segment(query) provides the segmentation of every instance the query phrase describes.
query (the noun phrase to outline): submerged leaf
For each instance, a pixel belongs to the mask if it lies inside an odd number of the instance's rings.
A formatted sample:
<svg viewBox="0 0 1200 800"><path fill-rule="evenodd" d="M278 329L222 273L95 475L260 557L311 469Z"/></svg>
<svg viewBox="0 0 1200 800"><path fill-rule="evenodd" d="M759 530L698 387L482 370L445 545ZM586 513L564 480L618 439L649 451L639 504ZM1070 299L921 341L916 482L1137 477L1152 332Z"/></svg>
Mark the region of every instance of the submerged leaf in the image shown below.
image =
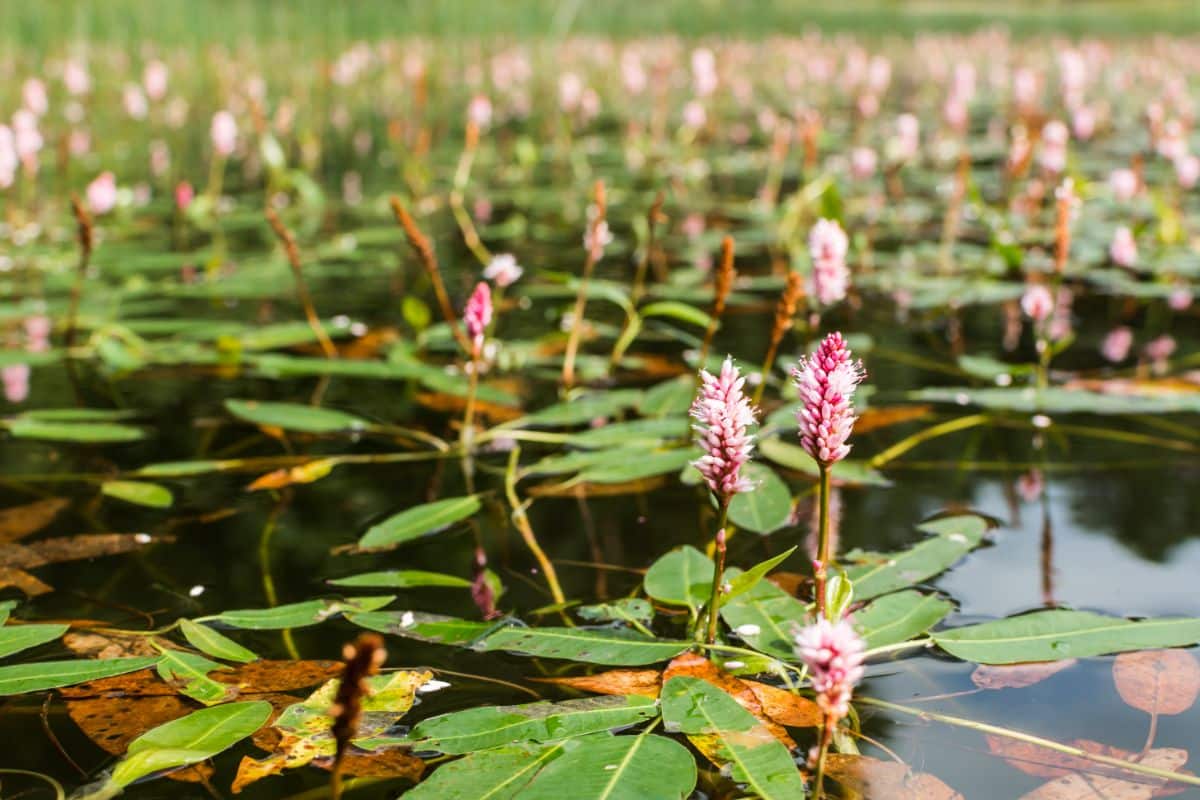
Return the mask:
<svg viewBox="0 0 1200 800"><path fill-rule="evenodd" d="M243 421L262 426L305 433L320 434L365 430L371 427L370 423L358 417L338 411L317 407L290 403L268 402L228 399L224 405L231 415Z"/></svg>
<svg viewBox="0 0 1200 800"><path fill-rule="evenodd" d="M50 524L60 512L70 504L69 499L52 497L24 505L8 508L0 511L0 543L5 543L18 541L40 530Z"/></svg>
<svg viewBox="0 0 1200 800"><path fill-rule="evenodd" d="M935 776L927 773L913 773L906 764L895 762L888 762L866 756L832 753L827 757L826 775L841 784L844 788L860 794L866 800L964 800L964 796L947 785Z"/></svg>
<svg viewBox="0 0 1200 800"><path fill-rule="evenodd" d="M1200 692L1200 667L1192 653L1184 650L1171 649L1118 654L1113 664L1113 675L1118 693L1126 704L1152 715L1175 715L1183 713L1194 705Z"/></svg>
<svg viewBox="0 0 1200 800"><path fill-rule="evenodd" d="M1002 665L980 665L972 672L971 679L976 686L985 689L1024 688L1041 682L1064 670L1077 664L1077 659L1067 659L1061 661L1006 664Z"/></svg>

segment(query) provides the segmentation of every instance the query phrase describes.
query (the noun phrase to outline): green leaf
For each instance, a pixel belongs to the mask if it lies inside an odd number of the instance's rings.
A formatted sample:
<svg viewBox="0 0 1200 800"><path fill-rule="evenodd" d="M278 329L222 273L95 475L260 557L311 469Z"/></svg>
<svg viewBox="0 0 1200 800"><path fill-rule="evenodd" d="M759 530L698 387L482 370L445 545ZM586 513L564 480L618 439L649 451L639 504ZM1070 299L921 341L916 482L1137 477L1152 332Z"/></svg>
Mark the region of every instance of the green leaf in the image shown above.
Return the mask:
<svg viewBox="0 0 1200 800"><path fill-rule="evenodd" d="M194 647L214 657L237 662L246 663L259 659L256 654L231 639L207 626L196 623L188 619L181 619L180 624L181 631L188 642Z"/></svg>
<svg viewBox="0 0 1200 800"><path fill-rule="evenodd" d="M851 621L866 642L868 649L903 642L923 634L943 619L954 608L953 603L935 595L923 594L913 590L906 590L880 597L853 614Z"/></svg>
<svg viewBox="0 0 1200 800"><path fill-rule="evenodd" d="M1054 387L1039 390L1033 387L1007 387L985 388L959 387L930 387L908 393L907 397L915 401L953 404L959 406L973 405L991 410L1022 413L1091 414L1107 415L1193 413L1200 412L1200 394L1193 392L1153 392L1148 389L1146 394L1126 393L1120 394Z"/></svg>
<svg viewBox="0 0 1200 800"><path fill-rule="evenodd" d="M720 610L721 617L730 628L734 629L749 646L763 653L782 660L795 661L793 641L795 632L805 624L807 612L805 604L768 581L760 581L753 589L723 605Z"/></svg>
<svg viewBox="0 0 1200 800"><path fill-rule="evenodd" d="M763 561L746 571L738 573L729 580L729 590L722 595L719 605L723 605L756 587L759 583L768 573L785 560L796 550L798 546L793 546L786 551L771 558Z"/></svg>
<svg viewBox="0 0 1200 800"><path fill-rule="evenodd" d="M410 508L391 516L367 530L357 545L363 549L386 549L439 531L478 512L482 505L476 494L458 497L448 498Z"/></svg>
<svg viewBox="0 0 1200 800"><path fill-rule="evenodd" d="M589 449L614 447L629 448L639 445L654 446L668 438L679 438L689 427L689 423L685 417L674 417L643 419L622 422L615 422L568 436L565 443L571 446Z"/></svg>
<svg viewBox="0 0 1200 800"><path fill-rule="evenodd" d="M162 649L162 655L156 666L159 676L168 683L182 683L181 693L206 705L212 705L223 701L229 693L230 687L208 677L207 672L228 668L196 654L176 650Z"/></svg>
<svg viewBox="0 0 1200 800"><path fill-rule="evenodd" d="M686 642L654 639L633 631L614 629L560 628L553 627L533 628L506 627L494 632L476 646L481 651L514 651L531 656L563 659L595 664L629 666L649 664L668 660L686 650L690 644Z"/></svg>
<svg viewBox="0 0 1200 800"><path fill-rule="evenodd" d="M715 755L731 767L733 780L746 784L763 800L795 800L806 796L806 788L798 769L786 747L777 740L766 726L728 694L709 682L694 677L678 676L665 681L661 694L662 712L667 729L710 739L717 744Z"/></svg>
<svg viewBox="0 0 1200 800"><path fill-rule="evenodd" d="M137 481L118 480L104 482L101 487L102 494L119 499L132 504L155 508L169 508L173 503L173 495L167 488L153 483Z"/></svg>
<svg viewBox="0 0 1200 800"><path fill-rule="evenodd" d="M715 567L712 560L695 548L688 545L661 556L648 570L644 578L644 589L651 598L666 604L687 606L694 616L709 600Z"/></svg>
<svg viewBox="0 0 1200 800"><path fill-rule="evenodd" d="M639 309L639 313L643 318L657 316L666 317L697 326L701 328L707 328L711 321L710 315L703 311L694 307L678 301L665 300L651 303Z"/></svg>
<svg viewBox="0 0 1200 800"><path fill-rule="evenodd" d="M137 416L137 412L123 409L56 408L31 409L21 414L21 418L35 420L43 422L115 422Z"/></svg>
<svg viewBox="0 0 1200 800"><path fill-rule="evenodd" d="M264 402L229 399L225 401L226 410L237 419L257 425L281 428L285 430L318 434L365 430L371 427L370 423L358 417L334 410L298 404L273 402Z"/></svg>
<svg viewBox="0 0 1200 800"><path fill-rule="evenodd" d="M645 453L642 457L621 463L595 465L582 470L577 476L577 480L590 483L601 484L622 483L644 479L670 473L675 473L699 456L699 451L692 448L678 448L670 450Z"/></svg>
<svg viewBox="0 0 1200 800"><path fill-rule="evenodd" d="M69 629L69 625L59 624L30 624L26 625L7 625L0 628L0 659L22 651L57 639Z"/></svg>
<svg viewBox="0 0 1200 800"><path fill-rule="evenodd" d="M498 628L509 623L503 621L493 622L481 622L416 611L398 611L382 612L377 611L346 614L347 621L367 629L430 643L469 646Z"/></svg>
<svg viewBox="0 0 1200 800"><path fill-rule="evenodd" d="M646 625L654 618L654 609L648 601L642 598L620 598L607 603L581 606L575 610L579 617L590 622L635 621Z"/></svg>
<svg viewBox="0 0 1200 800"><path fill-rule="evenodd" d="M262 609L252 609L229 611L210 617L202 618L200 622L216 622L237 628L256 630L268 630L304 627L314 625L341 614L378 610L396 598L390 596L353 598L342 600L320 599Z"/></svg>
<svg viewBox="0 0 1200 800"><path fill-rule="evenodd" d="M134 474L144 477L181 477L197 475L220 471L226 468L230 463L229 461L215 460L197 460L195 461L163 462L145 466L137 470Z"/></svg>
<svg viewBox="0 0 1200 800"><path fill-rule="evenodd" d="M968 661L985 664L1002 664L1082 658L1136 650L1191 646L1200 642L1200 618L1172 618L1135 621L1088 612L1058 609L1042 611L994 621L936 632L932 635L935 643L950 654Z"/></svg>
<svg viewBox="0 0 1200 800"><path fill-rule="evenodd" d="M328 583L339 586L360 587L409 588L420 587L443 587L468 588L472 585L470 581L457 576L419 570L389 570L366 573L337 579L330 579Z"/></svg>
<svg viewBox="0 0 1200 800"><path fill-rule="evenodd" d="M643 416L652 417L677 416L686 414L696 393L696 379L694 375L686 374L659 383L645 391L638 410ZM680 437L689 432L687 423L681 425Z"/></svg>
<svg viewBox="0 0 1200 800"><path fill-rule="evenodd" d="M589 423L598 418L608 418L616 415L626 408L636 407L641 399L641 390L625 389L587 394L571 400L549 406L510 423L511 427L519 428L538 427L567 427Z"/></svg>
<svg viewBox="0 0 1200 800"><path fill-rule="evenodd" d="M151 657L138 657L97 660L77 660L42 662L0 667L0 696L8 696L40 691L123 674L153 666L158 659Z"/></svg>
<svg viewBox="0 0 1200 800"><path fill-rule="evenodd" d="M35 419L18 418L6 423L12 436L16 438L79 443L119 443L136 441L144 438L145 433L142 429L127 425L111 423L42 422Z"/></svg>
<svg viewBox="0 0 1200 800"><path fill-rule="evenodd" d="M674 800L690 796L697 780L696 762L686 748L669 738L648 734L621 737L600 733L568 740L563 743L563 754L549 762L519 795L520 800Z"/></svg>
<svg viewBox="0 0 1200 800"><path fill-rule="evenodd" d="M729 520L737 526L759 534L768 534L786 525L790 519L792 507L792 497L786 484L774 471L762 464L750 463L744 467L744 475L756 484L753 490L736 494L729 506Z"/></svg>
<svg viewBox="0 0 1200 800"><path fill-rule="evenodd" d="M790 443L778 437L766 437L758 440L758 449L763 457L783 467L797 471L815 478L819 476L819 465L798 445ZM880 486L890 486L891 482L883 474L868 466L866 462L849 459L835 463L831 473L834 480L857 485Z"/></svg>
<svg viewBox="0 0 1200 800"><path fill-rule="evenodd" d="M484 706L432 717L417 724L409 735L413 749L432 750L448 754L461 754L521 741L547 742L564 738L629 726L654 718L658 715L657 703L652 697L634 696L596 696L554 703L545 701L513 706Z"/></svg>
<svg viewBox="0 0 1200 800"><path fill-rule="evenodd" d="M856 598L866 600L920 583L944 571L981 543L988 526L986 520L978 515L967 514L946 517L920 525L918 530L935 535L905 551L894 553L879 553L855 551L846 555L846 561L858 561L863 563L846 567L847 576L853 582Z"/></svg>
<svg viewBox="0 0 1200 800"><path fill-rule="evenodd" d="M134 739L129 745L126 756L115 768L108 782L109 786L120 788L148 775L205 761L253 734L267 722L273 710L269 702L263 701L229 703L200 710L157 727Z"/></svg>
<svg viewBox="0 0 1200 800"><path fill-rule="evenodd" d="M529 743L519 743L489 750L479 751L440 766L426 779L403 795L404 800L513 800L545 764L561 755L564 743L546 746Z"/></svg>

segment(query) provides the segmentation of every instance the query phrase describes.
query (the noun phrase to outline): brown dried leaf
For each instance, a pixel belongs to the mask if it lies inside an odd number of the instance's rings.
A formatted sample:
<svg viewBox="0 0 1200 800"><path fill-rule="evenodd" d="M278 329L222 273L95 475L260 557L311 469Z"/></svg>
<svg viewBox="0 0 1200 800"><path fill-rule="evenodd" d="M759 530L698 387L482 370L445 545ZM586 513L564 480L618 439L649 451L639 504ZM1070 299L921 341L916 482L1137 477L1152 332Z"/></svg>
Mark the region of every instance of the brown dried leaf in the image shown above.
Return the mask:
<svg viewBox="0 0 1200 800"><path fill-rule="evenodd" d="M844 787L861 794L865 800L964 800L963 796L933 775L926 773L912 773L907 765L863 756L847 754L829 754L826 763L826 774Z"/></svg>
<svg viewBox="0 0 1200 800"><path fill-rule="evenodd" d="M141 533L134 534L104 533L50 538L23 545L9 545L0 547L0 567L23 569L58 563L126 553L154 543L173 542L175 537L166 536L154 537Z"/></svg>
<svg viewBox="0 0 1200 800"><path fill-rule="evenodd" d="M932 411L932 405L901 405L897 406L870 407L864 410L854 424L854 433L859 434L921 419L929 415Z"/></svg>
<svg viewBox="0 0 1200 800"><path fill-rule="evenodd" d="M823 724L823 715L816 703L807 698L776 687L750 680L741 681L749 687L758 700L766 717L773 722L789 727L818 727Z"/></svg>
<svg viewBox="0 0 1200 800"><path fill-rule="evenodd" d="M257 491L267 489L278 489L293 485L312 483L329 475L336 463L333 459L317 459L291 468L282 468L263 475L258 478L246 487L246 491Z"/></svg>
<svg viewBox="0 0 1200 800"><path fill-rule="evenodd" d="M994 754L1002 758L1012 767L1028 775L1047 778L1058 778L1080 771L1095 773L1106 770L1111 774L1117 774L1118 770L1078 757L1066 754L1034 744L999 736L987 735L988 748ZM1106 747L1102 744L1079 739L1073 745L1092 752L1100 753L1097 748ZM1116 751L1114 747L1112 752L1103 754L1122 759L1128 758L1131 754L1124 751Z"/></svg>
<svg viewBox="0 0 1200 800"><path fill-rule="evenodd" d="M559 678L533 678L534 681L554 684L597 694L612 695L639 695L654 698L658 697L661 687L662 678L658 670L626 670L618 669L586 676Z"/></svg>
<svg viewBox="0 0 1200 800"><path fill-rule="evenodd" d="M1194 705L1200 692L1200 665L1190 652L1177 649L1125 653L1118 655L1113 664L1113 675L1118 693L1126 704L1150 714L1174 715L1183 713Z"/></svg>
<svg viewBox="0 0 1200 800"><path fill-rule="evenodd" d="M259 660L229 669L213 672L209 677L218 682L236 687L238 696L272 694L307 688L340 675L341 663L329 661L281 661ZM65 687L58 690L65 698L74 699L93 697L136 697L174 695L176 690L160 679L151 668L126 674Z"/></svg>
<svg viewBox="0 0 1200 800"><path fill-rule="evenodd" d="M812 578L803 574L787 572L775 572L765 578L769 581L789 594L795 597L800 596L801 589L812 582Z"/></svg>
<svg viewBox="0 0 1200 800"><path fill-rule="evenodd" d="M1167 784L1165 779L1124 772L1119 778L1109 775L1089 775L1074 773L1054 779L1022 797L1022 800L1149 800ZM1156 748L1149 751L1138 760L1141 765L1176 772L1187 762L1188 752L1177 748Z"/></svg>
<svg viewBox="0 0 1200 800"><path fill-rule="evenodd" d="M33 597L51 592L53 588L22 569L11 567L0 567L0 589L11 587L17 588L29 597Z"/></svg>
<svg viewBox="0 0 1200 800"><path fill-rule="evenodd" d="M536 497L581 497L617 496L646 493L666 483L669 476L661 475L632 481L616 483L572 482L565 481L547 482L530 487L527 493Z"/></svg>
<svg viewBox="0 0 1200 800"><path fill-rule="evenodd" d="M465 398L460 396L440 393L425 392L416 394L416 399L421 405L438 412L458 414L465 409ZM505 422L520 418L524 412L520 409L485 401L476 400L475 410L477 414L493 422Z"/></svg>
<svg viewBox="0 0 1200 800"><path fill-rule="evenodd" d="M157 656L161 653L154 645L167 649L183 649L169 640L152 636L139 636L110 633L87 632L79 633L69 632L63 636L63 641L67 648L78 655L90 658L107 659L126 657Z"/></svg>
<svg viewBox="0 0 1200 800"><path fill-rule="evenodd" d="M684 653L671 661L661 675L664 683L673 677L687 676L701 679L710 683L726 692L744 708L762 721L773 736L790 750L797 746L783 726L768 717L758 696L748 683L722 670L702 655L695 653Z"/></svg>
<svg viewBox="0 0 1200 800"><path fill-rule="evenodd" d="M49 525L60 512L69 505L70 501L64 498L48 498L32 503L6 509L0 511L0 543L14 542L24 538Z"/></svg>
<svg viewBox="0 0 1200 800"><path fill-rule="evenodd" d="M1062 661L1046 662L1030 662L1005 665L979 665L971 675L972 682L980 688L993 690L1009 688L1024 688L1041 682L1077 663L1077 659L1067 659Z"/></svg>

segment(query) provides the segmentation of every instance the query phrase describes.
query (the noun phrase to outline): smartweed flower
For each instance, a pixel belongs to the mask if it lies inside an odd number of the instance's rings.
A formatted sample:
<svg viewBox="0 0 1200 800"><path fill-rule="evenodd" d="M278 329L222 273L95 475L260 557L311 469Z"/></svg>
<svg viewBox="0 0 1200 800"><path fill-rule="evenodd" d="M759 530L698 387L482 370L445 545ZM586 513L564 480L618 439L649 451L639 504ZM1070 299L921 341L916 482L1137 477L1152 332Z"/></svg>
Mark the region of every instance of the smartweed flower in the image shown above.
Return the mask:
<svg viewBox="0 0 1200 800"><path fill-rule="evenodd" d="M741 474L742 467L749 461L753 448L753 438L746 429L755 422L755 409L743 391L745 380L728 357L723 364L720 374L715 376L705 370L700 371L702 383L699 392L690 409L690 415L698 422L693 428L700 434L699 443L705 454L693 464L703 476L708 486L724 505L737 493L752 490L753 484Z"/></svg>
<svg viewBox="0 0 1200 800"><path fill-rule="evenodd" d="M846 264L846 257L848 249L848 238L836 220L820 219L810 231L808 242L812 265L812 272L810 280L810 292L821 306L832 305L845 297L849 281L849 271Z"/></svg>
<svg viewBox="0 0 1200 800"><path fill-rule="evenodd" d="M1130 229L1125 226L1119 226L1115 232L1109 250L1109 254L1112 261L1119 266L1126 267L1133 267L1138 259L1138 251L1136 241Z"/></svg>
<svg viewBox="0 0 1200 800"><path fill-rule="evenodd" d="M834 332L826 337L811 356L801 358L794 374L802 405L797 415L802 446L824 469L845 458L851 447L846 443L856 419L853 406L853 393L865 376L861 361L851 360L851 353L840 333Z"/></svg>
<svg viewBox="0 0 1200 800"><path fill-rule="evenodd" d="M476 286L466 305L463 314L463 321L472 344L472 358L479 358L484 340L484 332L493 319L493 308L490 287L486 282L480 281Z"/></svg>
<svg viewBox="0 0 1200 800"><path fill-rule="evenodd" d="M864 676L863 663L865 644L846 618L834 623L823 617L798 632L795 638L795 649L798 656L808 667L818 703L831 725L848 714L853 688Z"/></svg>

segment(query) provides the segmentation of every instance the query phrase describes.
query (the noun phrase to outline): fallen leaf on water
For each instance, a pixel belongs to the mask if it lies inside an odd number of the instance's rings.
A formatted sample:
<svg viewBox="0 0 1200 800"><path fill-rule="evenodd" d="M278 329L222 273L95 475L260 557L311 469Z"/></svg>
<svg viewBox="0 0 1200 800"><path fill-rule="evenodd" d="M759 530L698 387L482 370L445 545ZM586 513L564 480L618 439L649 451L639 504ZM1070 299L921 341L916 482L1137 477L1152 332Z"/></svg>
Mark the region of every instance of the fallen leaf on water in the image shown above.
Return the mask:
<svg viewBox="0 0 1200 800"><path fill-rule="evenodd" d="M823 724L823 714L815 702L807 698L777 687L749 680L743 680L757 698L766 717L776 723L789 727L818 727Z"/></svg>
<svg viewBox="0 0 1200 800"><path fill-rule="evenodd" d="M1113 665L1113 675L1118 693L1126 704L1150 714L1174 715L1183 713L1194 705L1200 692L1200 665L1189 651L1176 649L1124 653L1117 656Z"/></svg>
<svg viewBox="0 0 1200 800"><path fill-rule="evenodd" d="M885 761L865 756L846 754L829 754L826 764L826 775L846 788L861 794L865 800L964 800L964 796L947 785L934 775L926 773L914 773L903 763Z"/></svg>
<svg viewBox="0 0 1200 800"><path fill-rule="evenodd" d="M23 570L10 567L0 567L0 589L11 587L17 588L29 597L33 597L54 591L52 587L41 581L34 576Z"/></svg>
<svg viewBox="0 0 1200 800"><path fill-rule="evenodd" d="M0 543L13 542L26 537L49 525L58 514L69 505L70 500L63 498L48 498L28 504L0 510Z"/></svg>
<svg viewBox="0 0 1200 800"><path fill-rule="evenodd" d="M1021 800L1150 800L1166 785L1166 779L1124 772L1121 777L1106 775L1087 775L1079 773L1072 773L1053 780L1022 796ZM1177 771L1187 762L1188 752L1177 748L1157 748L1150 750L1137 760L1141 765L1162 770Z"/></svg>
<svg viewBox="0 0 1200 800"><path fill-rule="evenodd" d="M156 543L173 542L175 537L167 536L152 537L147 534L102 533L50 538L25 544L0 544L0 587L13 586L32 596L52 591L54 589L25 571L29 569L52 564L126 553Z"/></svg>
<svg viewBox="0 0 1200 800"><path fill-rule="evenodd" d="M637 670L617 669L586 676L559 678L533 678L534 681L554 684L597 694L612 695L638 695L655 698L659 696L663 676L656 670Z"/></svg>
<svg viewBox="0 0 1200 800"><path fill-rule="evenodd" d="M263 475L258 478L246 487L246 491L254 491L283 488L291 485L312 483L329 475L337 463L330 459L317 459L294 467L279 469Z"/></svg>
<svg viewBox="0 0 1200 800"><path fill-rule="evenodd" d="M211 677L218 682L236 687L238 696L281 693L310 687L340 674L341 663L332 661L282 661L260 660L213 673ZM175 690L159 678L153 670L148 669L65 687L58 690L66 699L94 697L135 697L173 695Z"/></svg>
<svg viewBox="0 0 1200 800"><path fill-rule="evenodd" d="M1062 661L1046 662L1032 662L1003 665L979 665L972 674L971 679L976 686L985 689L1024 688L1041 682L1077 663L1077 659L1067 659Z"/></svg>
<svg viewBox="0 0 1200 800"><path fill-rule="evenodd" d="M63 642L67 648L78 655L89 658L108 659L124 657L157 656L161 653L155 645L167 649L182 649L168 640L152 636L126 635L111 633L85 632L71 632L64 635Z"/></svg>
<svg viewBox="0 0 1200 800"><path fill-rule="evenodd" d="M806 576L798 573L782 572L775 572L765 578L792 596L800 597L800 591L802 587L811 584L812 580L810 576Z"/></svg>
<svg viewBox="0 0 1200 800"><path fill-rule="evenodd" d="M722 670L705 657L696 653L686 653L673 659L662 673L662 679L664 683L674 677L683 676L698 678L714 685L726 692L744 708L765 723L771 734L790 750L795 749L796 745L783 726L768 717L758 696L748 683Z"/></svg>
<svg viewBox="0 0 1200 800"><path fill-rule="evenodd" d="M438 412L458 414L465 409L465 397L440 393L423 392L416 395L416 401L425 407ZM515 420L524 415L520 409L476 399L475 413L493 422L505 422Z"/></svg>
<svg viewBox="0 0 1200 800"><path fill-rule="evenodd" d="M588 497L617 496L646 493L666 483L670 476L661 475L652 477L617 483L574 482L576 481L548 482L532 486L527 491L532 497Z"/></svg>

